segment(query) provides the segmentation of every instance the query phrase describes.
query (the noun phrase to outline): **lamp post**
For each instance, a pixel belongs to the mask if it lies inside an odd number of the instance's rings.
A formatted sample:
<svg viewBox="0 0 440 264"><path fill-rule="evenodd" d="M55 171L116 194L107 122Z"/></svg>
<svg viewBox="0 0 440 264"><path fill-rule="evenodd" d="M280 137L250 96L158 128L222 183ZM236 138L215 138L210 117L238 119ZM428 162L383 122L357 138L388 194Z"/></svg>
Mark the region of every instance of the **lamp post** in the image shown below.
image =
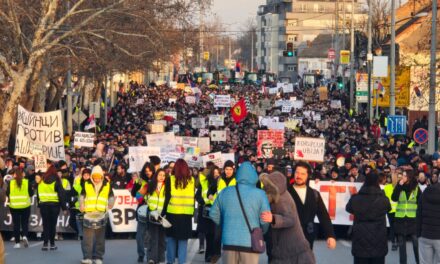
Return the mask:
<svg viewBox="0 0 440 264"><path fill-rule="evenodd" d="M435 105L436 87L436 66L437 32L437 0L432 0L432 15L431 38L431 47L430 70L430 78L429 101L429 105L428 128L428 154L432 154L436 151L435 147L435 143L437 139L435 131L436 129L436 109Z"/></svg>
<svg viewBox="0 0 440 264"><path fill-rule="evenodd" d="M396 13L395 8L395 0L392 0L391 5L391 35L390 56L390 115L395 115L395 54L395 27L396 23L395 18Z"/></svg>
<svg viewBox="0 0 440 264"><path fill-rule="evenodd" d="M351 31L350 50L350 98L351 106L350 104L351 109L355 109L355 110L357 113L357 106L356 109L355 106L354 87L354 62L355 64L354 55L354 4L355 4L354 0L352 0L351 11ZM357 103L356 102L356 107L357 105Z"/></svg>
<svg viewBox="0 0 440 264"><path fill-rule="evenodd" d="M368 3L369 8L368 19L368 41L367 50L368 48L367 55L368 76L368 115L370 123L371 124L372 124L373 116L372 97L371 99L372 93L371 84L372 64L373 57L372 50L372 5L371 0L369 0Z"/></svg>

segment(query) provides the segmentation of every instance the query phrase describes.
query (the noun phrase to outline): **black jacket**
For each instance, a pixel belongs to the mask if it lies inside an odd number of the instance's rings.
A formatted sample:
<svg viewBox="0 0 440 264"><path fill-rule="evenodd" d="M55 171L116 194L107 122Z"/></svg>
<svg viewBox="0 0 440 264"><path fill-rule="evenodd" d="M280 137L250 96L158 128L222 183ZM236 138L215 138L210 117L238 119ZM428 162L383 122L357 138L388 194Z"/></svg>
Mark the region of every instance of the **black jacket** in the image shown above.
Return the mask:
<svg viewBox="0 0 440 264"><path fill-rule="evenodd" d="M379 187L367 187L363 186L358 193L352 196L346 206L346 211L354 215L354 220L352 238L352 253L354 257L369 258L384 257L388 252L387 238L386 217L387 212L391 209L390 201Z"/></svg>
<svg viewBox="0 0 440 264"><path fill-rule="evenodd" d="M436 184L431 186L430 186L424 191L419 200L417 215L417 235L429 239L436 240L440 240L440 184Z"/></svg>
<svg viewBox="0 0 440 264"><path fill-rule="evenodd" d="M415 235L417 231L417 227L416 218L411 218L407 217L401 218L395 217L395 224L394 229L396 234L405 235ZM397 184L393 192L392 196L392 200L396 202L398 202L400 196L400 192L405 191L408 198L411 192L408 184L403 185ZM419 187L417 185L417 202L420 201L420 196L422 192L421 191Z"/></svg>
<svg viewBox="0 0 440 264"><path fill-rule="evenodd" d="M330 217L319 192L307 186L307 189L305 203L303 204L300 198L294 188L290 186L289 191L296 205L296 206L300 220L304 234L309 243L312 244L314 240L316 235L316 231L314 226L314 222L315 216L318 216L319 222L325 238L335 237L332 223Z"/></svg>

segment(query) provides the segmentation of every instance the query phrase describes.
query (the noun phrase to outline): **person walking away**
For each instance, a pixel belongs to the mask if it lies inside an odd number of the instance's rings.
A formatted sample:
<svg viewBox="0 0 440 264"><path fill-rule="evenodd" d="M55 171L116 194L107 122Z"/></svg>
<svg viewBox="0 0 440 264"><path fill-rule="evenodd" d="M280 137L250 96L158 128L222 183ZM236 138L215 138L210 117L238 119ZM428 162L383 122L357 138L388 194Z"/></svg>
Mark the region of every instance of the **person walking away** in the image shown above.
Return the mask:
<svg viewBox="0 0 440 264"><path fill-rule="evenodd" d="M225 264L258 264L260 254L252 251L251 236L249 229L262 228L264 233L267 231L270 223L264 222L262 216L269 217L270 211L270 206L266 195L264 191L256 187L258 180L258 176L255 169L250 162L243 162L237 172L236 181L238 186L231 186L224 189L219 194L211 208L209 216L216 224L221 226L222 232L223 255L221 260ZM238 187L244 210L242 211L237 191ZM248 228L244 213L246 216L250 226Z"/></svg>
<svg viewBox="0 0 440 264"><path fill-rule="evenodd" d="M179 264L183 264L186 262L187 252L187 247L188 239L192 237L192 218L194 213L195 197L195 179L190 174L189 168L186 162L182 159L178 159L175 164L172 175L165 181L165 198L164 207L161 214L163 216L173 225L166 230L166 259L167 263L174 263L177 254Z"/></svg>
<svg viewBox="0 0 440 264"><path fill-rule="evenodd" d="M93 167L91 174L91 179L90 179L84 183L84 187L81 193L80 200L80 211L86 214L95 213L100 213L107 217L106 212L112 209L115 201L110 183L104 177L104 172L99 165ZM92 257L95 264L103 264L103 256L105 253L105 224L92 229L84 225L83 232L83 238L82 242L83 254L83 259L80 263L87 264L93 264Z"/></svg>
<svg viewBox="0 0 440 264"><path fill-rule="evenodd" d="M294 200L287 190L285 176L281 173L276 171L270 174L261 174L259 178L263 185L271 207L272 219L268 218L267 222L271 223L270 235L271 239L271 251L269 254L271 257L270 264L300 264L305 263L312 264L316 263L315 258L303 233Z"/></svg>
<svg viewBox="0 0 440 264"><path fill-rule="evenodd" d="M336 249L336 243L333 226L330 217L319 192L308 186L308 182L309 178L312 173L312 170L309 164L304 162L298 162L295 168L294 173L295 180L290 193L295 203L301 223L304 234L310 245L310 248L313 249L313 245L316 235L316 229L314 221L315 217L318 216L320 226L323 231L329 249Z"/></svg>
<svg viewBox="0 0 440 264"><path fill-rule="evenodd" d="M418 208L417 215L417 231L419 238L419 250L420 264L440 263L440 184L435 184L426 188L421 197Z"/></svg>
<svg viewBox="0 0 440 264"><path fill-rule="evenodd" d="M9 172L12 174L13 178L10 182L6 191L6 195L9 201L9 209L11 213L12 217L13 227L15 242L14 248L20 248L20 236L22 236L23 245L26 249L29 245L29 243L27 238L28 234L28 227L30 214L31 200L33 193L32 187L28 180L24 178L24 172L16 167Z"/></svg>
<svg viewBox="0 0 440 264"><path fill-rule="evenodd" d="M407 262L406 243L407 237L410 237L413 244L413 247L416 263L419 264L418 249L418 242L416 234L416 216L417 206L421 192L418 186L417 180L412 170L408 170L403 173L402 178L397 185L396 185L392 195L392 200L397 202L395 217L395 229L398 239L400 264L406 264Z"/></svg>
<svg viewBox="0 0 440 264"><path fill-rule="evenodd" d="M64 191L61 181L57 174L57 171L51 161L48 161L48 169L41 179L41 177L36 175L36 182L38 185L37 190L37 194L43 226L43 244L42 251L52 250L56 250L55 239L56 229L60 208L67 214L67 207L66 207ZM50 243L50 249L49 246L49 241Z"/></svg>
<svg viewBox="0 0 440 264"><path fill-rule="evenodd" d="M391 237L392 247L392 251L396 251L398 247L397 242L397 238L395 233L394 222L397 203L392 200L392 194L396 185L398 180L402 177L402 173L398 172L396 172L389 178L388 179L385 175L381 175L380 180L381 178L382 183L384 183L384 192L386 196L389 200L391 205L391 209L387 214L388 220L390 227L390 232L389 236Z"/></svg>
<svg viewBox="0 0 440 264"><path fill-rule="evenodd" d="M379 176L375 173L371 173L366 176L365 182L358 193L352 196L346 206L346 212L354 215L354 219L352 237L352 254L354 257L354 264L385 264L385 256L388 254L388 245L386 221L386 215L391 209L391 205L389 200L381 189L379 183Z"/></svg>
<svg viewBox="0 0 440 264"><path fill-rule="evenodd" d="M148 191L145 199L147 203L150 216L149 215L149 220L154 219L148 223L148 231L150 240L148 244L147 256L148 258L148 264L152 264L161 263L165 261L165 250L166 246L165 237L165 231L164 227L159 223L155 217L161 214L163 209L165 198L165 183L166 175L165 170L159 169L148 185Z"/></svg>

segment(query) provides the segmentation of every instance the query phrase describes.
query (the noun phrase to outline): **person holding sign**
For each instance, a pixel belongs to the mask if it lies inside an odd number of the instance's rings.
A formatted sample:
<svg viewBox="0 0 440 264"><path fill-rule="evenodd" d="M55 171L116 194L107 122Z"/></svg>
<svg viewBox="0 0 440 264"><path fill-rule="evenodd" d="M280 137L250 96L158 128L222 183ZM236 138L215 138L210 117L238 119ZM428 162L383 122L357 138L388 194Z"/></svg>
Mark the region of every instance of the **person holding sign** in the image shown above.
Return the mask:
<svg viewBox="0 0 440 264"><path fill-rule="evenodd" d="M21 247L20 242L20 235L22 235L24 248L25 247L26 249L29 245L27 237L28 235L28 226L30 214L31 200L33 193L32 187L28 180L29 179L24 179L24 175L23 171L17 168L10 171L10 174L12 174L13 178L10 182L6 191L6 195L9 201L9 207L12 217L13 226L15 242L14 248L16 249ZM22 232L19 231L21 227Z"/></svg>
<svg viewBox="0 0 440 264"><path fill-rule="evenodd" d="M81 263L86 264L92 264L92 256L95 264L102 264L103 256L105 252L105 226L107 217L106 212L113 208L115 201L110 183L104 178L104 172L99 165L92 168L91 179L85 182L80 198L80 211L85 213L84 218L84 227L83 231L84 235L82 242L83 253L84 257Z"/></svg>

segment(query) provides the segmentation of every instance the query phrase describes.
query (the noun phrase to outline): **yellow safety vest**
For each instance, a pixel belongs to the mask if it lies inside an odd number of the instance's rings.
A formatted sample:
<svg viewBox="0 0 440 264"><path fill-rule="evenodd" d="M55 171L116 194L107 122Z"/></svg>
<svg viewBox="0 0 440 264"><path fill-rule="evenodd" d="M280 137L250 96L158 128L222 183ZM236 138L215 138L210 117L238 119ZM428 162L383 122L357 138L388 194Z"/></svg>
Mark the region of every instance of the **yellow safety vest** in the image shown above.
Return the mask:
<svg viewBox="0 0 440 264"><path fill-rule="evenodd" d="M416 189L412 192L411 193L409 199L407 199L406 193L405 191L401 191L396 209L395 217L398 218L406 218L404 217L410 218L414 218L416 217L417 205L417 199L418 187L416 187Z"/></svg>
<svg viewBox="0 0 440 264"><path fill-rule="evenodd" d="M64 190L71 190L70 183L66 178L62 178L61 180L62 182L62 186Z"/></svg>
<svg viewBox="0 0 440 264"><path fill-rule="evenodd" d="M207 195L209 187L209 183L207 177L203 174L201 173L199 177L199 182L200 182L202 197L205 203L205 205L211 205L212 203L212 202L209 198L208 200L208 195Z"/></svg>
<svg viewBox="0 0 440 264"><path fill-rule="evenodd" d="M229 183L229 185L227 185L225 181L221 178L220 177L218 183L217 187L217 191L215 195L214 196L214 200L215 200L220 192L225 188L231 186L235 186L236 184L236 178L234 177Z"/></svg>
<svg viewBox="0 0 440 264"><path fill-rule="evenodd" d="M79 200L82 190L81 181L81 176L79 176L75 178L74 181L73 187L75 191L76 191L78 195L78 199L75 203L75 207L76 209L80 209L80 205Z"/></svg>
<svg viewBox="0 0 440 264"><path fill-rule="evenodd" d="M151 195L147 196L146 196L145 200L146 200L150 211L156 211L161 212L163 208L165 199L165 186L164 184L160 190L159 195L155 190Z"/></svg>
<svg viewBox="0 0 440 264"><path fill-rule="evenodd" d="M31 200L29 195L28 190L29 183L27 179L22 179L21 189L18 185L15 179L10 181L10 185L9 206L10 208L15 209L23 209L31 206Z"/></svg>
<svg viewBox="0 0 440 264"><path fill-rule="evenodd" d="M185 189L176 189L175 184L176 180L175 176L170 176L171 188L171 198L168 205L167 209L167 213L176 214L194 215L195 187L195 182L192 176Z"/></svg>
<svg viewBox="0 0 440 264"><path fill-rule="evenodd" d="M394 191L394 187L391 183L384 185L384 191L386 196L389 200L391 205L391 211L390 209L389 213L394 213L396 212L397 202L395 202L391 199L393 191Z"/></svg>
<svg viewBox="0 0 440 264"><path fill-rule="evenodd" d="M85 201L84 199L85 205L85 212L94 212L98 211L101 212L105 212L107 208L108 201L110 192L110 185L108 182L103 186L98 194L95 192L95 188L93 184L89 182L86 182L85 185Z"/></svg>
<svg viewBox="0 0 440 264"><path fill-rule="evenodd" d="M55 181L52 183L51 184L47 184L43 181L41 181L38 185L38 194L40 202L41 203L51 202L55 202L55 203L59 202L58 194L55 190L55 186L56 182Z"/></svg>

